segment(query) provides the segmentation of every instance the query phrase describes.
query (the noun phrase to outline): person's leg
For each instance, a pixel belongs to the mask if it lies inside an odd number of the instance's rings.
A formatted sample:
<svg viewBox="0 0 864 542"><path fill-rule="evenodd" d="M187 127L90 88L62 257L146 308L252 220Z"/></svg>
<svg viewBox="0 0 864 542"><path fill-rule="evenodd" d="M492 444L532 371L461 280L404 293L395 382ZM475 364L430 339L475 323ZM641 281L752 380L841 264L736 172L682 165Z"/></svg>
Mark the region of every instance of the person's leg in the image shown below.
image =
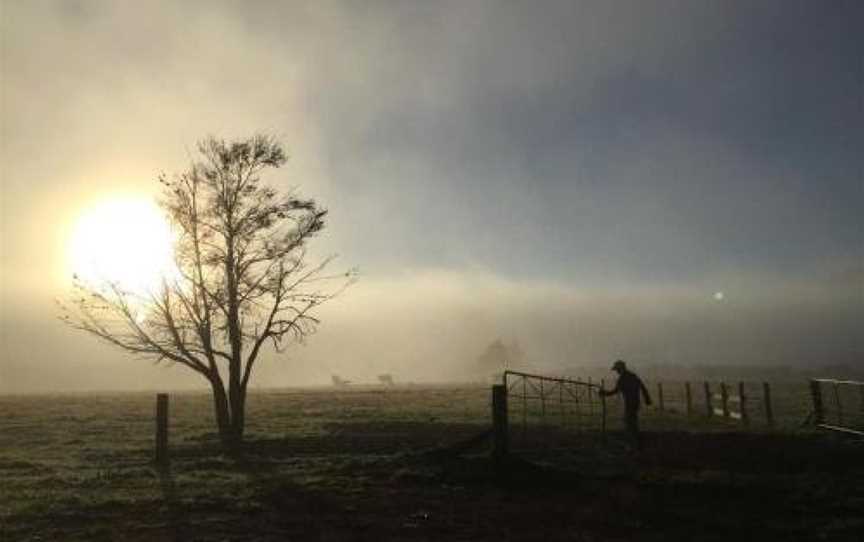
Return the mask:
<svg viewBox="0 0 864 542"><path fill-rule="evenodd" d="M636 432L635 434L634 420L636 419L632 410L628 409L624 411L624 430L627 434L627 440L631 446L635 447L637 443L635 438Z"/></svg>
<svg viewBox="0 0 864 542"><path fill-rule="evenodd" d="M637 450L641 451L644 446L644 442L643 437L640 430L639 423L639 412L638 410L633 413L633 428L634 436L636 443Z"/></svg>
<svg viewBox="0 0 864 542"><path fill-rule="evenodd" d="M642 444L639 431L638 418L638 410L634 409L628 409L625 414L625 422L628 435L633 446L637 450L641 450Z"/></svg>

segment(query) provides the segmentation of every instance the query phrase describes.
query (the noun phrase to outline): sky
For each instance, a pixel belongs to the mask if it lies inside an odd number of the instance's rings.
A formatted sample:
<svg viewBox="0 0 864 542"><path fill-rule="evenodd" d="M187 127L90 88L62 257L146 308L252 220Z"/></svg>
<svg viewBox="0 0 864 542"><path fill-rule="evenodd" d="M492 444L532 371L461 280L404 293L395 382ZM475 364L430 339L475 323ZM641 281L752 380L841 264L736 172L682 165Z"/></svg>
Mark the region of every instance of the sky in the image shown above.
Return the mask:
<svg viewBox="0 0 864 542"><path fill-rule="evenodd" d="M404 380L453 380L465 373L492 340L519 341L532 368L569 374L622 357L638 364L818 366L864 364L864 26L864 5L855 1L498 1L134 2L130 1L0 1L0 90L0 391L184 388L197 385L197 377L102 346L60 325L55 300L69 293L69 234L86 209L107 197L158 195L157 175L187 168L197 141L209 135L231 139L262 132L275 135L289 149L289 164L266 179L273 186L315 198L331 211L327 230L314 247L315 257L338 252L337 268L359 267L360 281L321 312L324 325L308 342L260 365L255 386L325 384L333 373L361 382L387 371Z"/></svg>

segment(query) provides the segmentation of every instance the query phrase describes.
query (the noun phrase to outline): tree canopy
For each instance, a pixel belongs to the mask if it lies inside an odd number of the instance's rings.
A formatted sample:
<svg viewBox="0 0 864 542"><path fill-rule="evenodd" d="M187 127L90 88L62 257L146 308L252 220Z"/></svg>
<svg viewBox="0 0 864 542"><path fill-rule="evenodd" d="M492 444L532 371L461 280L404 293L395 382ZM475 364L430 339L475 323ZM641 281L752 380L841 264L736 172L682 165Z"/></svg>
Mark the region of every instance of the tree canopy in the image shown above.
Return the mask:
<svg viewBox="0 0 864 542"><path fill-rule="evenodd" d="M287 158L282 146L273 137L259 135L232 143L211 137L198 143L198 159L185 171L173 176L161 175L162 193L160 203L176 234L174 257L176 268L164 276L159 287L147 292L133 292L111 279L97 283L76 281L73 299L63 306L63 318L70 326L129 352L184 366L206 378L213 390L216 416L223 442L230 444L241 441L244 428L246 389L263 347L270 345L278 351L312 333L319 323L314 310L339 293L354 280L355 272L324 274L332 256L312 264L307 261L307 244L324 229L327 211L312 199L303 199L294 192L281 193L261 181L263 172L281 167Z"/></svg>

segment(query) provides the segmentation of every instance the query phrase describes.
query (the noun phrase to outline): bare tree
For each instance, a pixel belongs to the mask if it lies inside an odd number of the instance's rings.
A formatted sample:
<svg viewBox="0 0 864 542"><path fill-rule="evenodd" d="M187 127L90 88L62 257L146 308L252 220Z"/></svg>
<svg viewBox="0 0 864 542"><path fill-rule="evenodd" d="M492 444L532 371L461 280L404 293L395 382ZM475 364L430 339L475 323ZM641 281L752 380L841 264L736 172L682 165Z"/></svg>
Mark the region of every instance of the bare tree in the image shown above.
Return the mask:
<svg viewBox="0 0 864 542"><path fill-rule="evenodd" d="M170 178L162 174L163 195L160 202L177 234L174 258L177 270L162 280L160 287L146 293L130 291L117 282L94 284L76 280L76 293L71 302L63 305L63 320L71 326L126 351L184 366L206 378L212 389L216 421L223 446L234 449L243 440L248 383L263 347L270 343L278 352L292 342L302 341L320 323L312 311L339 293L353 280L354 272L326 276L323 271L333 257L312 265L306 262L306 244L325 227L326 212L315 201L281 193L261 183L260 176L264 170L280 167L287 160L281 145L270 137L260 135L230 143L210 137L198 143L199 158L187 171Z"/></svg>

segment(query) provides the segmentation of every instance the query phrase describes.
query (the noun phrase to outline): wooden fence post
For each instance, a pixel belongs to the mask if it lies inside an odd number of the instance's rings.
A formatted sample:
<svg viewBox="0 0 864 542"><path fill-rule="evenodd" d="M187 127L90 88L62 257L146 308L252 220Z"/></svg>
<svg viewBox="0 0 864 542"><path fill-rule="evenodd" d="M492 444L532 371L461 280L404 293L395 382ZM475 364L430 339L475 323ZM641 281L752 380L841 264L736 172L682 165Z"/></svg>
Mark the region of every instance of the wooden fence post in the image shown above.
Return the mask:
<svg viewBox="0 0 864 542"><path fill-rule="evenodd" d="M818 425L824 423L824 413L821 390L819 382L815 379L810 381L810 388L813 405L814 423Z"/></svg>
<svg viewBox="0 0 864 542"><path fill-rule="evenodd" d="M706 408L707 416L712 417L714 413L713 411L712 396L711 397L710 383L706 381L704 383L704 388L706 404Z"/></svg>
<svg viewBox="0 0 864 542"><path fill-rule="evenodd" d="M156 415L156 441L155 460L157 464L163 465L167 465L169 460L168 453L168 395L163 393L157 394Z"/></svg>
<svg viewBox="0 0 864 542"><path fill-rule="evenodd" d="M728 402L728 388L725 382L721 382L720 385L721 392L721 396L722 410L724 418L729 418L730 414Z"/></svg>
<svg viewBox="0 0 864 542"><path fill-rule="evenodd" d="M507 389L505 385L493 385L492 390L493 438L494 451L493 453L496 460L501 461L509 454L508 422Z"/></svg>
<svg viewBox="0 0 864 542"><path fill-rule="evenodd" d="M692 416L692 398L691 385L688 380L685 384L686 408L687 416L690 417Z"/></svg>
<svg viewBox="0 0 864 542"><path fill-rule="evenodd" d="M767 382L763 382L763 395L764 407L767 424L770 428L774 426L774 420L772 403L771 398L770 384Z"/></svg>
<svg viewBox="0 0 864 542"><path fill-rule="evenodd" d="M742 423L746 426L749 426L749 414L747 408L747 398L745 394L745 387L744 382L739 382L738 389L741 418Z"/></svg>
<svg viewBox="0 0 864 542"><path fill-rule="evenodd" d="M658 405L660 412L664 412L665 408L662 382L658 382L657 384L658 394Z"/></svg>

